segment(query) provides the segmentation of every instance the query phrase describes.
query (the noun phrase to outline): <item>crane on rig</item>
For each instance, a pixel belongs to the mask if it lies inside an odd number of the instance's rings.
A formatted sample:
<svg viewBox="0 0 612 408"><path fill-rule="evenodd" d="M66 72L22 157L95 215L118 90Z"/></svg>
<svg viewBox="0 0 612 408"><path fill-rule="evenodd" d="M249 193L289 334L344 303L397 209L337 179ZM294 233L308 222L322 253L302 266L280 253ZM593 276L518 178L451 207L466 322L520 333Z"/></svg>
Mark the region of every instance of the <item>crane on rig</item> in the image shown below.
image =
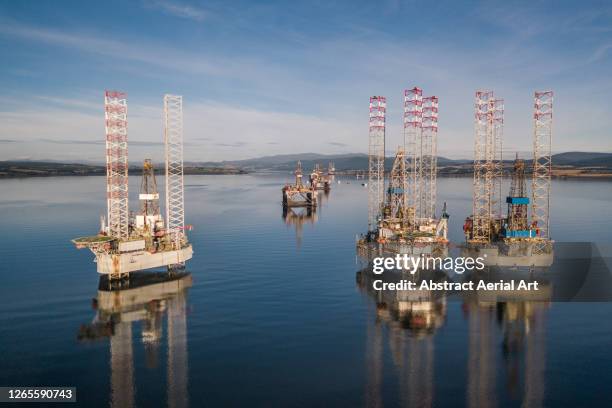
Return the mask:
<svg viewBox="0 0 612 408"><path fill-rule="evenodd" d="M107 216L102 218L99 234L92 236L72 239L77 248L88 248L94 253L98 273L106 275L112 280L127 278L131 272L165 266L169 269L181 268L193 255L193 250L185 231L191 228L185 225L184 218L183 153L182 96L164 95L164 134L165 154L166 214L165 221L161 215L153 165L150 159L145 160L139 197L141 204L139 213L132 217L129 212L128 175L127 98L126 93L115 91L105 91L105 97L107 186Z"/></svg>

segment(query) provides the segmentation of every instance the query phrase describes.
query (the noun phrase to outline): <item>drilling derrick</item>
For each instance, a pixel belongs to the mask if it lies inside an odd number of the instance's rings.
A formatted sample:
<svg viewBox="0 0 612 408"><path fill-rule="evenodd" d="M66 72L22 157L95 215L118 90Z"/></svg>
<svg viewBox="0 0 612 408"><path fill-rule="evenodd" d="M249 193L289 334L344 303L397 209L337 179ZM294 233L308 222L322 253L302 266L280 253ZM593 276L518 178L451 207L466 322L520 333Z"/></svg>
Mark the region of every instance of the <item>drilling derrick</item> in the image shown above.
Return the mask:
<svg viewBox="0 0 612 408"><path fill-rule="evenodd" d="M549 223L550 189L551 187L551 168L552 164L551 155L552 131L553 91L546 91L544 92L535 92L534 115L534 151L533 166L532 189L532 226L536 229L536 233L538 237L544 240L550 240Z"/></svg>
<svg viewBox="0 0 612 408"><path fill-rule="evenodd" d="M385 218L396 219L403 222L408 220L407 197L405 193L407 186L407 177L408 173L406 167L406 159L404 151L401 147L397 151L389 178L388 197L387 202L388 204L385 210Z"/></svg>
<svg viewBox="0 0 612 408"><path fill-rule="evenodd" d="M434 96L423 98L422 121L420 171L420 202L417 217L424 222L434 219L436 202L437 152L438 110L438 98Z"/></svg>
<svg viewBox="0 0 612 408"><path fill-rule="evenodd" d="M143 172L139 197L141 203L140 210L140 214L136 216L136 227L148 229L151 233L161 221L159 202L159 195L152 162L151 159L144 159Z"/></svg>
<svg viewBox="0 0 612 408"><path fill-rule="evenodd" d="M386 104L386 98L382 96L374 96L370 98L369 113L369 130L368 171L368 231L375 231L384 201L384 170L385 148L385 126Z"/></svg>
<svg viewBox="0 0 612 408"><path fill-rule="evenodd" d="M121 240L127 239L129 234L128 171L127 121L127 102L125 93L114 91L105 91L105 122L106 144L106 157L107 205L107 234L111 237Z"/></svg>
<svg viewBox="0 0 612 408"><path fill-rule="evenodd" d="M473 201L473 214L470 226L466 224L466 228L471 230L470 241L480 243L490 243L501 218L501 177L502 173L501 152L501 140L503 133L503 100L495 99L492 91L477 91L475 99L475 127Z"/></svg>
<svg viewBox="0 0 612 408"><path fill-rule="evenodd" d="M406 153L408 177L408 188L406 191L408 207L410 208L410 223L417 226L417 208L419 203L420 191L419 187L421 162L420 163L422 120L422 89L415 87L404 91L404 149Z"/></svg>
<svg viewBox="0 0 612 408"><path fill-rule="evenodd" d="M295 169L296 182L296 186L298 187L302 187L302 181L303 173L302 168L301 161L298 161L296 171Z"/></svg>
<svg viewBox="0 0 612 408"><path fill-rule="evenodd" d="M182 96L170 95L164 95L164 135L166 170L166 225L167 231L172 237L172 241L175 249L180 249L183 241L185 241L184 224L184 203L183 168L183 123Z"/></svg>
<svg viewBox="0 0 612 408"><path fill-rule="evenodd" d="M510 195L506 200L508 207L508 222L506 237L513 234L510 232L521 231L526 231L528 228L528 213L527 215L529 199L526 194L525 169L525 164L524 160L518 159L518 154L515 160L511 184Z"/></svg>

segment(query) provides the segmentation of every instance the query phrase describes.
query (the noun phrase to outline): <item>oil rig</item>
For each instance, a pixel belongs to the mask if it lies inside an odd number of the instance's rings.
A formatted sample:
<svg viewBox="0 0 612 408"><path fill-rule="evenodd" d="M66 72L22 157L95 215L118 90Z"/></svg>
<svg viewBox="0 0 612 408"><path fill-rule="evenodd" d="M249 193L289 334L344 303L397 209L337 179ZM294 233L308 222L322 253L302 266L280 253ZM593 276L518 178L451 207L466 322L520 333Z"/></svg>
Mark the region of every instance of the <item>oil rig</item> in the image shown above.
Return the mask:
<svg viewBox="0 0 612 408"><path fill-rule="evenodd" d="M303 173L301 161L298 161L296 169L294 173L295 175L295 184L286 184L282 189L282 204L284 208L295 207L308 207L314 209L316 209L318 201L316 186L311 182L309 186L303 182Z"/></svg>
<svg viewBox="0 0 612 408"><path fill-rule="evenodd" d="M327 172L328 176L334 176L336 171L334 162L329 162L328 165L328 170Z"/></svg>
<svg viewBox="0 0 612 408"><path fill-rule="evenodd" d="M333 164L330 163L327 174L325 174L318 162L310 175L310 184L317 190L322 190L328 192L331 188L331 175L336 172L334 167L333 169Z"/></svg>
<svg viewBox="0 0 612 408"><path fill-rule="evenodd" d="M141 187L139 198L141 204L139 213L135 215L129 213L128 176L127 98L125 93L116 91L105 91L107 215L102 217L99 234L92 236L72 239L77 248L88 248L94 253L98 273L105 275L111 280L127 278L131 272L165 266L170 270L182 268L187 260L192 259L193 249L187 238L186 230L191 228L185 225L183 171L183 122L182 96L164 95L164 121L166 214L165 221L161 215L159 204L159 195L152 162L147 159L144 163Z"/></svg>
<svg viewBox="0 0 612 408"><path fill-rule="evenodd" d="M423 97L422 89L415 87L404 91L403 124L403 133L404 145L397 149L386 190L384 173L386 113L386 99L383 95L370 97L368 168L368 233L357 240L357 251L363 258L368 259L375 253L382 252L417 254L443 254L447 249L448 215L445 204L440 216L436 216L438 106L438 97Z"/></svg>
<svg viewBox="0 0 612 408"><path fill-rule="evenodd" d="M527 194L526 181L526 162L516 157L513 166L510 190L505 200L507 207L506 215L502 213L501 184L503 173L502 148L504 117L504 100L496 98L492 91L477 91L475 99L475 123L473 213L466 219L463 227L467 243L466 250L478 256L487 253L487 262L498 265L518 266L523 265L546 266L552 263L552 243L549 232L550 223L549 218L551 171L552 113L553 91L535 92L534 99L534 112L533 165L531 184L531 197ZM531 204L531 220L527 212Z"/></svg>

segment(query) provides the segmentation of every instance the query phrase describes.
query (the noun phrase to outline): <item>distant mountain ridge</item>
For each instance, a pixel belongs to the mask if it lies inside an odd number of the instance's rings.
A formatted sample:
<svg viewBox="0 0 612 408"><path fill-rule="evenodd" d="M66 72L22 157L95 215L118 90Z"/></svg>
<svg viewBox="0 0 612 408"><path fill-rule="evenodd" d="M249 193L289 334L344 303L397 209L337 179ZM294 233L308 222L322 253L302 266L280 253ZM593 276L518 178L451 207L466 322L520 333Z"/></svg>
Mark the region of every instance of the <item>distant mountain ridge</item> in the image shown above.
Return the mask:
<svg viewBox="0 0 612 408"><path fill-rule="evenodd" d="M333 162L337 172L366 172L368 167L368 158L366 154L358 153L351 154L331 155L312 153L279 155L240 160L213 162L185 162L185 174L240 174L253 171L268 171L291 172L295 169L297 161L301 161L304 171L308 172L319 163L323 169L327 169L328 163ZM28 160L14 160L10 161L0 161L0 178L64 175L104 175L106 169L104 164L89 164L74 162L63 163L58 161ZM553 175L570 177L579 175L604 175L608 178L612 173L612 153L586 152L565 152L552 155ZM438 167L440 175L459 176L465 176L472 173L472 160L438 157ZM129 169L130 174L139 174L142 169L141 164L132 162ZM505 172L509 172L512 167L512 159L508 158L504 163ZM392 167L393 157L386 157L384 167L388 170ZM163 165L159 164L155 170L159 173L163 173ZM526 160L528 167L532 160Z"/></svg>
<svg viewBox="0 0 612 408"><path fill-rule="evenodd" d="M294 169L298 160L302 163L303 169L311 169L317 163L326 168L329 162L333 162L337 171L356 170L366 170L368 166L368 158L366 154L359 153L336 155L329 155L313 153L306 153L302 154L294 154L267 156L249 159L214 162L189 162L191 164L205 167L209 166L222 167L235 167L253 170L285 171ZM552 155L553 166L598 167L612 169L612 153L584 152L565 152ZM472 165L473 161L468 159L451 159L439 156L438 161L438 167L447 167ZM385 167L390 169L394 157L385 157ZM510 164L514 159L507 158L503 161ZM532 160L526 160L529 164Z"/></svg>

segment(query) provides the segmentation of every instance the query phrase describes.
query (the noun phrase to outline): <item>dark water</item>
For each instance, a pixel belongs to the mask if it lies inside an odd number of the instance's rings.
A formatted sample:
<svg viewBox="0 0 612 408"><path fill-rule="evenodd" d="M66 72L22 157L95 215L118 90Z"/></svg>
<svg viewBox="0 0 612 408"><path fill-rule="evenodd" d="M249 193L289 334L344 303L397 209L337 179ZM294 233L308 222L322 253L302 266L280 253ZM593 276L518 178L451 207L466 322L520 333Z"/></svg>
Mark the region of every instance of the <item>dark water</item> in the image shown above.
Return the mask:
<svg viewBox="0 0 612 408"><path fill-rule="evenodd" d="M134 286L125 298L112 300L117 308L112 313L91 302L98 295L98 279L90 252L73 248L69 239L97 232L99 215L104 212L104 177L11 180L0 182L0 299L0 385L15 386L39 385L76 386L79 406L160 406L365 406L565 406L612 405L609 385L612 379L612 303L511 302L484 304L452 296L434 307L426 330L417 330L395 318L394 311L377 309L375 296L356 283L355 236L366 229L366 190L356 182L336 184L313 220L295 213L283 220L279 189L286 176L241 176L190 176L186 178L187 221L195 227L190 236L196 255L187 265L194 283L189 289L168 289L160 296ZM553 184L552 233L557 241L610 242L612 190L608 181L558 181ZM439 200L449 202L451 240L462 240L461 223L471 207L471 179L439 179ZM132 177L132 193L137 192L137 177Z"/></svg>

